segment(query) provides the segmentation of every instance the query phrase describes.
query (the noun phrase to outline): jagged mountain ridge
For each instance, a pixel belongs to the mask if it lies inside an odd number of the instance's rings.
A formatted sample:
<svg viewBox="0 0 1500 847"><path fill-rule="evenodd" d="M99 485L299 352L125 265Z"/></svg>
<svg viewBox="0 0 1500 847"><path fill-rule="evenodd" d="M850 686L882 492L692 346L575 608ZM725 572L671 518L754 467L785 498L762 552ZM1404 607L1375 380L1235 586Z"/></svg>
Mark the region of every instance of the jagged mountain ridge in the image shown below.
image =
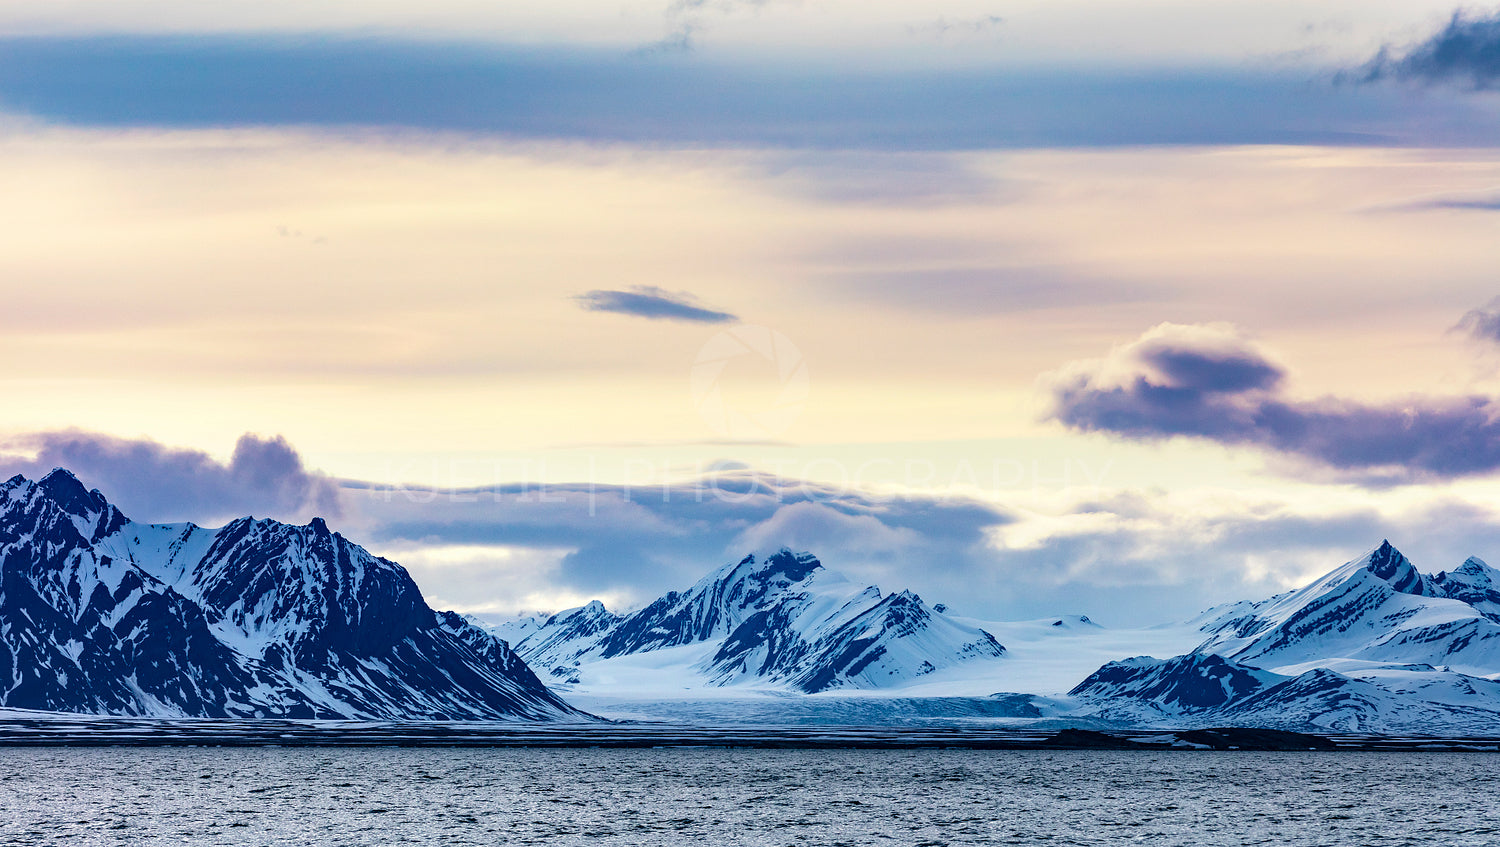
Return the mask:
<svg viewBox="0 0 1500 847"><path fill-rule="evenodd" d="M152 716L443 719L550 719L581 716L541 683L503 642L456 616L434 613L400 565L373 556L317 520L302 527L245 517L215 531L188 524L137 524L60 468L35 483L18 475L0 486L0 681L0 705L41 710Z"/></svg>
<svg viewBox="0 0 1500 847"><path fill-rule="evenodd" d="M886 593L844 581L809 554L781 553L727 564L685 591L669 593L636 612L617 615L598 602L544 618L517 618L518 651L458 614L428 609L406 571L353 545L319 519L301 527L244 517L220 529L135 523L64 471L32 482L18 476L0 486L0 679L8 678L0 705L60 711L167 716L532 719L580 716L539 682L523 659L531 659L564 684L591 663L689 650L699 679L721 686L806 692L903 689L938 670L959 671L999 692L1013 658L988 629L1026 649L1044 650L1057 629L1058 644L1083 645L1087 618L1057 619L1044 636L1019 636L1027 627L957 619L908 592ZM1450 572L1425 575L1387 542L1297 591L1211 610L1193 625L1203 636L1192 653L1165 660L1143 658L1104 664L1047 713L1140 725L1249 725L1353 731L1494 733L1500 721L1500 656L1500 575L1476 557Z"/></svg>
<svg viewBox="0 0 1500 847"><path fill-rule="evenodd" d="M554 679L576 683L580 666L593 662L696 644L713 644L715 648L694 669L714 685L771 683L809 694L839 688L881 688L909 681L939 668L973 660L1000 658L1006 649L986 631L945 617L908 591L886 596L873 586L861 588L826 570L814 556L783 550L759 561L754 554L715 570L685 592L672 591L632 614L617 616L597 601L552 616L539 626L530 620L517 621L516 628L525 633L515 648L529 663L549 669Z"/></svg>
<svg viewBox="0 0 1500 847"><path fill-rule="evenodd" d="M1426 575L1386 540L1379 546L1299 589L1257 602L1242 602L1210 610L1197 621L1207 638L1191 653L1164 660L1142 657L1107 663L1068 693L1080 703L1078 715L1144 725L1240 725L1370 732L1434 733L1494 733L1500 724L1500 642L1500 605L1494 587L1498 573L1474 556L1453 572Z"/></svg>
<svg viewBox="0 0 1500 847"><path fill-rule="evenodd" d="M597 603L544 619L522 618L514 625L528 633L519 648L553 652L550 667L562 679L582 680L580 697L674 697L673 691L702 691L703 683L756 688L775 681L796 692L830 692L845 689L900 692L917 712L960 690L975 704L1022 703L1007 719L1081 721L1170 728L1234 725L1322 731L1422 734L1494 734L1500 730L1500 681L1490 633L1497 625L1484 604L1493 602L1494 571L1477 558L1448 573L1426 576L1388 542L1297 590L1264 600L1215 608L1187 625L1130 632L1102 630L1081 616L1020 623L989 623L954 617L898 594L856 588L805 562L778 575L773 564L749 559L723 567L686 592L674 592L647 607L648 614L618 615ZM1066 651L1118 648L1150 639L1177 646L1170 659L1137 658L1092 665L1060 687L1010 687L1013 674L1045 662L1077 662ZM694 653L693 676L644 676L646 688L628 674L645 666L623 666L601 657L612 637L662 644L632 658L671 652L701 636L709 650ZM998 662L953 660L931 685L922 672L927 656L955 656L954 643L967 644L993 658L974 633L992 630L1015 649ZM869 655L860 639L872 637L887 650L878 660L898 673L848 681L865 668L834 660L848 644L857 660ZM812 698L806 709L826 701L828 722L845 718L852 700ZM678 712L728 713L710 698L684 705ZM826 686L815 675L827 668L841 684ZM942 634L949 623L967 628L957 640Z"/></svg>
<svg viewBox="0 0 1500 847"><path fill-rule="evenodd" d="M1379 667L1342 673L1319 667L1294 675L1276 674L1209 654L1190 654L1161 661L1142 656L1105 665L1068 693L1079 701L1074 715L1137 725L1183 727L1206 726L1247 726L1328 731L1421 734L1437 732L1487 734L1500 727L1500 683L1427 666Z"/></svg>
<svg viewBox="0 0 1500 847"><path fill-rule="evenodd" d="M1479 676L1500 672L1500 625L1489 605L1495 571L1475 557L1451 574L1428 577L1387 541L1364 556L1349 562L1303 588L1256 603L1241 603L1217 611L1202 623L1207 638L1196 652L1218 654L1249 665L1268 668L1341 659L1448 666ZM1470 596L1483 605L1470 604Z"/></svg>

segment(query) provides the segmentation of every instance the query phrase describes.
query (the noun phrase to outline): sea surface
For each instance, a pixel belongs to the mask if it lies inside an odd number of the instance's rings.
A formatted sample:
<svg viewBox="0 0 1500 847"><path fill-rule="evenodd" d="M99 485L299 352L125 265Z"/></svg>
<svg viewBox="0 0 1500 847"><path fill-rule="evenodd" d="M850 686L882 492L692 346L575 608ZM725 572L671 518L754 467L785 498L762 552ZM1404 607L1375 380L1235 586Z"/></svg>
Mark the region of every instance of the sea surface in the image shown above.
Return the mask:
<svg viewBox="0 0 1500 847"><path fill-rule="evenodd" d="M0 748L0 843L34 845L383 845L405 843L440 845L1018 845L1492 845L1500 843L1500 824L1493 813L1500 793L1500 757L1481 753L1303 753L908 750L217 748Z"/></svg>

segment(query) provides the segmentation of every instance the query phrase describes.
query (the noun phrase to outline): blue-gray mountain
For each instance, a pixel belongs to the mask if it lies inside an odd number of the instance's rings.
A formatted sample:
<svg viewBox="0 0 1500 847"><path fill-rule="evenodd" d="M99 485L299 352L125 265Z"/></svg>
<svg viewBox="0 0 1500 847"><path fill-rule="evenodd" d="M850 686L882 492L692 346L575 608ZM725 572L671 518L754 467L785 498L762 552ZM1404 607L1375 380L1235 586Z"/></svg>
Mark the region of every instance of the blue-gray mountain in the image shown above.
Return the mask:
<svg viewBox="0 0 1500 847"><path fill-rule="evenodd" d="M0 679L0 705L30 709L127 715L419 719L552 719L584 717L546 688L504 642L451 613L434 613L400 565L371 555L316 519L305 527L243 517L216 531L189 524L157 525L134 523L65 470L56 470L36 482L17 476L0 485Z"/></svg>

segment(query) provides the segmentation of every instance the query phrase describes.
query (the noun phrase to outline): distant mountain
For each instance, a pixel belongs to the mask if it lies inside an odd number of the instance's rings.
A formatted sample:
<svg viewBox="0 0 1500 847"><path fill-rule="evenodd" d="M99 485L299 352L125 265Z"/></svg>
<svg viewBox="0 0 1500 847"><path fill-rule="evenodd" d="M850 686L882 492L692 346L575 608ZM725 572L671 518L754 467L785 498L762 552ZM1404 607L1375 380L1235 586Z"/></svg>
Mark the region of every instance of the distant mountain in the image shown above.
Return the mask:
<svg viewBox="0 0 1500 847"><path fill-rule="evenodd" d="M1493 579L1498 573L1473 557L1455 572L1434 577L1423 575L1387 541L1361 558L1349 562L1306 587L1256 603L1243 603L1215 611L1202 625L1209 637L1196 652L1218 654L1253 666L1272 667L1346 659L1376 662L1443 665L1480 676L1500 672L1500 623L1496 623Z"/></svg>
<svg viewBox="0 0 1500 847"><path fill-rule="evenodd" d="M11 680L0 693L0 705L40 710L152 716L543 720L582 716L545 687L503 641L454 614L431 611L404 569L353 544L317 518L305 527L243 517L215 531L188 524L156 525L134 523L63 469L34 482L18 475L0 486L0 677Z"/></svg>
<svg viewBox="0 0 1500 847"><path fill-rule="evenodd" d="M531 664L548 670L556 681L577 682L581 667L600 661L694 645L711 646L693 671L714 685L771 684L810 694L837 688L873 689L893 686L959 663L1000 658L1006 649L985 630L944 616L909 591L886 596L876 587L860 587L825 569L815 557L783 550L760 561L753 555L714 571L685 592L672 591L632 614L618 616L597 602L554 615L539 625L523 619L497 628L501 632L524 632L515 649Z"/></svg>
<svg viewBox="0 0 1500 847"><path fill-rule="evenodd" d="M1180 728L1230 725L1326 731L1420 734L1498 734L1500 717L1500 608L1497 572L1476 558L1449 572L1426 575L1387 542L1301 588L1266 600L1218 606L1186 625L1107 631L1080 615L1013 623L981 622L940 612L906 591L889 594L845 581L809 555L783 551L761 562L752 556L720 568L686 591L672 592L631 614L616 614L597 602L546 618L518 618L506 625L524 634L516 647L523 657L602 705L623 701L626 713L668 716L754 714L758 720L840 721L852 714L889 713L891 721L954 720L967 709L975 718ZM747 706L717 705L712 686L755 692L852 693L848 696L811 698L793 705L784 696ZM1169 646L1168 658L1118 658L1134 645ZM1054 668L1077 668L1062 686ZM882 713L872 693L892 697Z"/></svg>
<svg viewBox="0 0 1500 847"><path fill-rule="evenodd" d="M1210 610L1197 621L1206 638L1193 653L1164 660L1142 657L1107 663L1068 693L1080 703L1077 714L1129 723L1167 725L1236 725L1423 734L1500 732L1500 656L1500 598L1495 590L1497 572L1478 558L1470 558L1455 571L1426 576L1387 541L1304 587L1260 602L1242 602Z"/></svg>
<svg viewBox="0 0 1500 847"><path fill-rule="evenodd" d="M1451 572L1440 572L1435 576L1427 579L1425 587L1435 595L1445 597L1466 603L1490 620L1500 624L1500 587L1495 583L1500 573L1478 557L1470 557L1458 568Z"/></svg>
<svg viewBox="0 0 1500 847"><path fill-rule="evenodd" d="M1319 667L1291 677L1239 664L1214 655L1193 654L1162 660L1139 657L1105 665L1069 692L1078 702L1073 714L1128 724L1182 728L1213 726L1241 726L1396 734L1493 734L1500 726L1500 683L1427 666L1370 668L1355 677Z"/></svg>

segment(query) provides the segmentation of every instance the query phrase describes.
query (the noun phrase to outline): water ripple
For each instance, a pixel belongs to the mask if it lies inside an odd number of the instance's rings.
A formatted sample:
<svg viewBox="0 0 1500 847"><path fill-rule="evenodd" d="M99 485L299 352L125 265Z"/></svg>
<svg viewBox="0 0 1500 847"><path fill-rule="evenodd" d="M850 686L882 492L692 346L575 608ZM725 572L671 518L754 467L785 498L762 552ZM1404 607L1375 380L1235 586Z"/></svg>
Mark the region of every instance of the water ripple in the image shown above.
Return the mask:
<svg viewBox="0 0 1500 847"><path fill-rule="evenodd" d="M439 749L159 748L11 749L0 753L0 843L19 845L173 845L190 842L232 845L382 845L406 841L450 845L665 845L710 843L744 845L1195 845L1493 845L1500 830L1487 814L1500 783L1492 755L1456 753L1216 753L1109 751L610 749Z"/></svg>

